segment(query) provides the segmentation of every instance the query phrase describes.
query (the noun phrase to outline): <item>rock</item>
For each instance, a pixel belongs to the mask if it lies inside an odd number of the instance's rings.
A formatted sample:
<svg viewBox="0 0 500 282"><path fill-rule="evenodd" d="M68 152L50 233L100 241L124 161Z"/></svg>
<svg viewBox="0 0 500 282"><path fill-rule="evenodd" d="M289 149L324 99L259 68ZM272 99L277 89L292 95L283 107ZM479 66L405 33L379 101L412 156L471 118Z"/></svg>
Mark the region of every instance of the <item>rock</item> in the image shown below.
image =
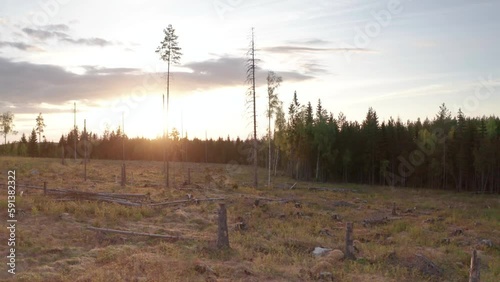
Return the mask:
<svg viewBox="0 0 500 282"><path fill-rule="evenodd" d="M329 252L333 250L332 249L319 247L315 247L315 248L312 253L315 256L321 256L325 255Z"/></svg>
<svg viewBox="0 0 500 282"><path fill-rule="evenodd" d="M490 247L494 246L493 245L492 241L488 239L484 239L480 241L480 244Z"/></svg>

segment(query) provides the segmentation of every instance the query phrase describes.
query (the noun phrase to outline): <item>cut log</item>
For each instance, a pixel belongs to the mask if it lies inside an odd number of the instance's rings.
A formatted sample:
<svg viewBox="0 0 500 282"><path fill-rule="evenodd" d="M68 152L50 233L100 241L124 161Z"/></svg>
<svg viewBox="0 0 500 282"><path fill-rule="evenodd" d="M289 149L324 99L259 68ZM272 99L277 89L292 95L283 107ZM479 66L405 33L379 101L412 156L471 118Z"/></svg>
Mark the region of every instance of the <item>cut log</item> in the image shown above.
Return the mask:
<svg viewBox="0 0 500 282"><path fill-rule="evenodd" d="M180 239L183 237L177 236L167 235L155 234L145 233L130 231L119 230L103 228L98 228L89 226L87 229L100 232L121 234L135 236L144 236L157 238L170 239Z"/></svg>
<svg viewBox="0 0 500 282"><path fill-rule="evenodd" d="M186 203L196 203L204 201L214 201L225 200L225 198L213 198L199 199L191 198L193 199L184 200L180 200L168 202L154 203L147 205L153 207L161 206L176 205Z"/></svg>

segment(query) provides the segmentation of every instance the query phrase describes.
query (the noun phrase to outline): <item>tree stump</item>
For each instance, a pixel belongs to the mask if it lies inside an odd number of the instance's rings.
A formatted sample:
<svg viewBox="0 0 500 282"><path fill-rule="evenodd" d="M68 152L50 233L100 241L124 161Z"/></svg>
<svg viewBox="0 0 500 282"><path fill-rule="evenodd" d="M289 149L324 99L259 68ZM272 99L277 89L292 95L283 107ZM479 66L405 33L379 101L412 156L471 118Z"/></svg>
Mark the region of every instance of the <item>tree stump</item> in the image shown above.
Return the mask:
<svg viewBox="0 0 500 282"><path fill-rule="evenodd" d="M474 249L472 253L470 269L469 274L469 282L479 282L480 280L479 260L477 256L477 251Z"/></svg>
<svg viewBox="0 0 500 282"><path fill-rule="evenodd" d="M123 188L126 184L126 168L125 164L122 164L121 173L121 185Z"/></svg>
<svg viewBox="0 0 500 282"><path fill-rule="evenodd" d="M353 228L353 223L351 222L347 222L346 225L346 248L345 257L348 259L354 260L355 259L353 241L353 234L352 236Z"/></svg>
<svg viewBox="0 0 500 282"><path fill-rule="evenodd" d="M396 208L396 204L397 203L393 202L392 209L392 214L391 212L392 216L396 216L397 215Z"/></svg>
<svg viewBox="0 0 500 282"><path fill-rule="evenodd" d="M224 248L230 248L229 241L228 233L227 218L227 214L225 204L221 203L219 205L220 207L218 213L218 231L217 244L217 248L221 249Z"/></svg>

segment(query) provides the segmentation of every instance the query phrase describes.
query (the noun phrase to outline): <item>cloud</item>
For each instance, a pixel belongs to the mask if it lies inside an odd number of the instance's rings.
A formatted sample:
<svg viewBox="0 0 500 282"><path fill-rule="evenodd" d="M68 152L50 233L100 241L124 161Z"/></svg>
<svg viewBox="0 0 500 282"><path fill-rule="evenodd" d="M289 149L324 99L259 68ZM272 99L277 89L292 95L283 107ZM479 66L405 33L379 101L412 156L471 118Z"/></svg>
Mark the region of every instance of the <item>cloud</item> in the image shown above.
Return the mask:
<svg viewBox="0 0 500 282"><path fill-rule="evenodd" d="M31 45L21 42L14 42L4 41L0 41L0 48L9 47L24 51L42 51L42 49L37 47L33 45Z"/></svg>
<svg viewBox="0 0 500 282"><path fill-rule="evenodd" d="M69 31L69 26L65 24L54 24L50 25L46 25L43 27L47 30L56 31Z"/></svg>
<svg viewBox="0 0 500 282"><path fill-rule="evenodd" d="M321 39L319 39L315 38L317 39L313 39L302 41L288 41L289 44L296 45L325 45L331 43L330 41L326 41Z"/></svg>
<svg viewBox="0 0 500 282"><path fill-rule="evenodd" d="M88 38L73 38L65 31L69 31L69 26L62 24L58 24L56 25L47 25L37 29L29 28L28 27L21 29L24 33L33 38L41 41L45 41L49 39L56 39L65 42L78 45L95 46L105 47L114 44L112 42L101 38L96 37Z"/></svg>
<svg viewBox="0 0 500 282"><path fill-rule="evenodd" d="M297 46L276 46L272 47L265 47L261 49L266 52L275 53L281 53L283 54L307 52L308 53L318 53L339 52L349 52L353 51L358 52L373 52L372 50L363 48L319 48L315 47Z"/></svg>
<svg viewBox="0 0 500 282"><path fill-rule="evenodd" d="M55 105L74 100L81 100L96 101L114 97L118 97L123 94L129 93L137 86L143 85L142 81L145 75L132 75L117 71L101 69L99 73L109 73L109 75L101 75L95 72L83 75L78 75L65 70L61 67L52 65L41 65L24 62L15 62L4 58L0 58L0 84L2 88L0 91L0 99L13 105L23 111L22 109L28 110L34 106L42 103L55 104ZM153 85L152 90L156 90Z"/></svg>
<svg viewBox="0 0 500 282"><path fill-rule="evenodd" d="M306 73L325 74L330 72L322 65L317 63L312 63L312 62L310 63L306 63L302 64L302 68L306 70Z"/></svg>
<svg viewBox="0 0 500 282"><path fill-rule="evenodd" d="M182 79L186 79L196 81L196 84L203 87L216 87L233 86L245 84L246 76L246 58L240 57L222 57L217 59L198 62L189 63L184 66L192 70L192 73L184 74ZM314 78L310 76L295 72L282 71L276 70L275 72L282 76L284 80L291 81L300 81ZM258 81L264 82L268 72L258 67L256 69L256 77Z"/></svg>
<svg viewBox="0 0 500 282"><path fill-rule="evenodd" d="M75 39L71 38L67 37L69 38L63 38L62 40L70 43L79 45L96 46L104 47L106 46L113 45L113 43L107 40L100 38L95 38L97 37L91 38L83 38Z"/></svg>
<svg viewBox="0 0 500 282"><path fill-rule="evenodd" d="M105 68L97 66L82 66L83 70L84 68L87 75L102 75L121 74L136 74L141 73L141 70L136 68Z"/></svg>
<svg viewBox="0 0 500 282"><path fill-rule="evenodd" d="M95 66L80 66L86 71L80 75L71 72L59 66L51 65L34 64L27 62L20 62L0 57L0 100L16 108L16 112L25 113L36 112L42 103L53 105L59 105L66 104L70 101L87 101L86 104L115 99L134 94L148 95L154 93L162 93L165 88L165 81L161 74L144 72L139 69L131 68L106 68ZM190 71L175 71L171 73L171 89L176 93L181 94L196 91L206 91L224 87L242 87L242 94L247 86L245 82L245 58L229 57L223 57L216 59L188 63L182 66ZM282 72L276 70L277 74L283 77L284 81L300 81L314 78L311 76L295 72ZM256 75L261 84L264 85L267 71L257 68ZM47 111L58 111L57 107L52 107Z"/></svg>
<svg viewBox="0 0 500 282"><path fill-rule="evenodd" d="M53 31L38 29L27 28L23 28L22 31L31 37L40 40L45 40L53 38L63 38L70 37L66 34L61 32Z"/></svg>

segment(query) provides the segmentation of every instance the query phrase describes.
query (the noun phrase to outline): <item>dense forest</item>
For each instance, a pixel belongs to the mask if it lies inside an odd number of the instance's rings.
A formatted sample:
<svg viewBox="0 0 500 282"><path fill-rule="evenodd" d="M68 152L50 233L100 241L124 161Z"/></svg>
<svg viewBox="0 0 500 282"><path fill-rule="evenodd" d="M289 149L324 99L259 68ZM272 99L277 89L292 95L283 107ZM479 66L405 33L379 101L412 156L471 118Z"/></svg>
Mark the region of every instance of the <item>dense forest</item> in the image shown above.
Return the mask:
<svg viewBox="0 0 500 282"><path fill-rule="evenodd" d="M301 104L295 92L293 100L286 110L279 106L276 112L274 134L271 139L266 135L258 141L258 162L261 167L268 167L269 155L268 150L271 145L271 169L274 174L284 174L299 180L331 182L344 182L396 186L500 193L500 117L467 117L461 110L454 117L444 104L440 106L435 117L429 119L403 122L398 118L380 122L375 110L370 107L363 122L348 121L342 112L335 116L324 109L319 100L314 108L311 103ZM165 141L161 139L128 138L119 128L115 131L106 131L100 135L91 132L72 130L67 135L62 135L58 144L39 140L34 129L28 138L23 134L20 141L2 145L2 154L37 157L59 157L74 158L76 145L76 158L82 158L87 154L90 159L116 159L162 161ZM252 164L252 139L247 140L224 138L206 140L182 138L174 128L167 141L167 154L171 161Z"/></svg>

